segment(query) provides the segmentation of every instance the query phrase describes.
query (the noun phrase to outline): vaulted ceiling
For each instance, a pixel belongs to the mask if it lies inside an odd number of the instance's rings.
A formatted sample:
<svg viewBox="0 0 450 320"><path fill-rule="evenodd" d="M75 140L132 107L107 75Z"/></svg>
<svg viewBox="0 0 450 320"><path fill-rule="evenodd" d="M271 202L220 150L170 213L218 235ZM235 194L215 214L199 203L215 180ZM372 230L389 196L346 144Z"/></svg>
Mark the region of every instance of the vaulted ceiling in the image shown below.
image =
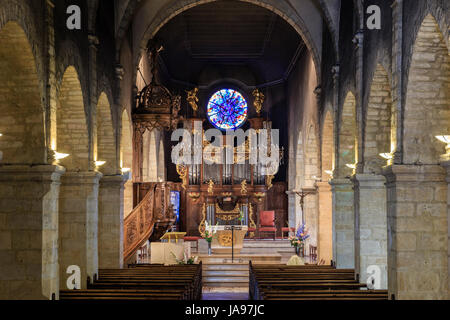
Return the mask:
<svg viewBox="0 0 450 320"><path fill-rule="evenodd" d="M163 70L172 80L198 85L205 81L205 73L221 73L222 77L231 73L235 77L243 76L243 81L248 80L248 73L253 75L254 82L247 85L261 85L270 82L284 80L304 47L303 41L296 31L286 22L276 14L264 8L240 1L219 1L194 7L176 16L165 25L158 33L156 37L161 41L165 49L161 55Z"/></svg>

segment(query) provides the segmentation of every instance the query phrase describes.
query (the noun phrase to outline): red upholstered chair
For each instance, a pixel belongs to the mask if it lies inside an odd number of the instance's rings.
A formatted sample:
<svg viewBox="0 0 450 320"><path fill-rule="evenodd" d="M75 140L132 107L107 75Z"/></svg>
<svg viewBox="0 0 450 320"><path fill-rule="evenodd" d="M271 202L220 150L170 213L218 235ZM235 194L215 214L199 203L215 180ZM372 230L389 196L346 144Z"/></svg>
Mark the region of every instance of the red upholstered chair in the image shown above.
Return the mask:
<svg viewBox="0 0 450 320"><path fill-rule="evenodd" d="M193 236L186 236L182 239L186 242L194 242L196 243L196 247L195 245L196 252L198 252L198 240L202 239L201 237Z"/></svg>
<svg viewBox="0 0 450 320"><path fill-rule="evenodd" d="M273 239L275 240L276 235L275 218L275 211L262 211L260 212L259 221L259 226L258 230L259 234L264 233L273 233Z"/></svg>

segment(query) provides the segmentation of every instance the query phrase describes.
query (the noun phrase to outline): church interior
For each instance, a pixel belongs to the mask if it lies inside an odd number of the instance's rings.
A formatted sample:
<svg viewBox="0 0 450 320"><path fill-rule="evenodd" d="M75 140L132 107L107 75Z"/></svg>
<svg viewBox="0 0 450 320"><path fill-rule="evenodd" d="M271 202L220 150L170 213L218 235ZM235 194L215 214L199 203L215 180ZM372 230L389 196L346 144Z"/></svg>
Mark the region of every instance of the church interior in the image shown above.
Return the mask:
<svg viewBox="0 0 450 320"><path fill-rule="evenodd" d="M439 0L0 0L0 300L218 300L450 300L450 2Z"/></svg>

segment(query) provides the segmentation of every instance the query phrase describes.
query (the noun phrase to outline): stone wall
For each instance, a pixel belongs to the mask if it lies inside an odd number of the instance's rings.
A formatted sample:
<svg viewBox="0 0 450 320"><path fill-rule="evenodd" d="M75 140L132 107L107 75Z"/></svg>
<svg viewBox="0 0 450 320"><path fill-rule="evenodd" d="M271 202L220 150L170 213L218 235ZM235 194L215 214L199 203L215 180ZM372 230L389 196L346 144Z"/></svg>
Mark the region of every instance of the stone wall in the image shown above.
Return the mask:
<svg viewBox="0 0 450 320"><path fill-rule="evenodd" d="M355 251L354 247L355 243L354 236L354 194L352 182L348 179L334 179L329 182L332 186L333 202L333 254L333 258L337 268L354 268L355 264Z"/></svg>
<svg viewBox="0 0 450 320"><path fill-rule="evenodd" d="M60 282L61 288L66 288L66 281L68 276L66 273L68 266L75 265L79 266L81 270L81 288L86 289L88 276L92 282L95 274L98 274L98 198L99 180L102 175L97 172L68 172L62 177L61 182L59 202L59 246Z"/></svg>
<svg viewBox="0 0 450 320"><path fill-rule="evenodd" d="M406 98L404 128L404 163L411 164L437 164L443 151L442 143L435 139L436 135L450 134L450 63L449 52L436 22L432 16L428 15L424 20L419 30L415 44L409 74L408 89Z"/></svg>
<svg viewBox="0 0 450 320"><path fill-rule="evenodd" d="M387 289L387 223L386 198L385 177L380 175L370 174L356 174L352 178L354 184L355 198L355 265L356 271L360 276L360 281L365 284L372 271L368 275L368 267L377 266L380 270L375 272L374 277L380 276L376 280L379 289Z"/></svg>
<svg viewBox="0 0 450 320"><path fill-rule="evenodd" d="M60 177L64 172L64 168L55 166L0 166L0 299L51 299L52 295L59 296L58 243L58 201L60 185Z"/></svg>
<svg viewBox="0 0 450 320"><path fill-rule="evenodd" d="M0 163L17 164L45 163L46 159L44 128L44 117L35 60L26 35L21 27L15 22L8 22L0 31L0 97L0 133L4 136L0 136Z"/></svg>
<svg viewBox="0 0 450 320"><path fill-rule="evenodd" d="M124 217L123 204L123 188L124 180L123 176L103 176L100 182L98 205L98 242L99 268L123 268L123 221Z"/></svg>
<svg viewBox="0 0 450 320"><path fill-rule="evenodd" d="M77 72L74 67L69 66L64 75L58 98L57 109L57 151L61 153L69 154L69 156L61 160L60 164L70 170L87 170L89 166L88 160L89 158L89 141L86 116L84 105L83 97Z"/></svg>
<svg viewBox="0 0 450 320"><path fill-rule="evenodd" d="M446 172L442 167L433 165L414 166L410 165L395 165L384 168L384 173L387 179L388 227L388 264L389 290L390 294L395 294L397 299L448 299L448 225Z"/></svg>

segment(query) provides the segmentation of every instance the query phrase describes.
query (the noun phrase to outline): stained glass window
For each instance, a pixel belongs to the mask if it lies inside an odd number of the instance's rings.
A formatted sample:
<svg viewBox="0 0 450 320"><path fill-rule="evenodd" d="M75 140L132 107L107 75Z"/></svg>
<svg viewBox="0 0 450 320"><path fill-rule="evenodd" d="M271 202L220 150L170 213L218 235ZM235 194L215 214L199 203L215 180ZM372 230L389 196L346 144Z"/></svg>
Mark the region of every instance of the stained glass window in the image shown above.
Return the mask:
<svg viewBox="0 0 450 320"><path fill-rule="evenodd" d="M213 94L209 101L207 108L207 113L209 121L217 128L223 130L234 130L240 127L246 121L248 109L246 101L241 93L232 89L223 89Z"/></svg>

